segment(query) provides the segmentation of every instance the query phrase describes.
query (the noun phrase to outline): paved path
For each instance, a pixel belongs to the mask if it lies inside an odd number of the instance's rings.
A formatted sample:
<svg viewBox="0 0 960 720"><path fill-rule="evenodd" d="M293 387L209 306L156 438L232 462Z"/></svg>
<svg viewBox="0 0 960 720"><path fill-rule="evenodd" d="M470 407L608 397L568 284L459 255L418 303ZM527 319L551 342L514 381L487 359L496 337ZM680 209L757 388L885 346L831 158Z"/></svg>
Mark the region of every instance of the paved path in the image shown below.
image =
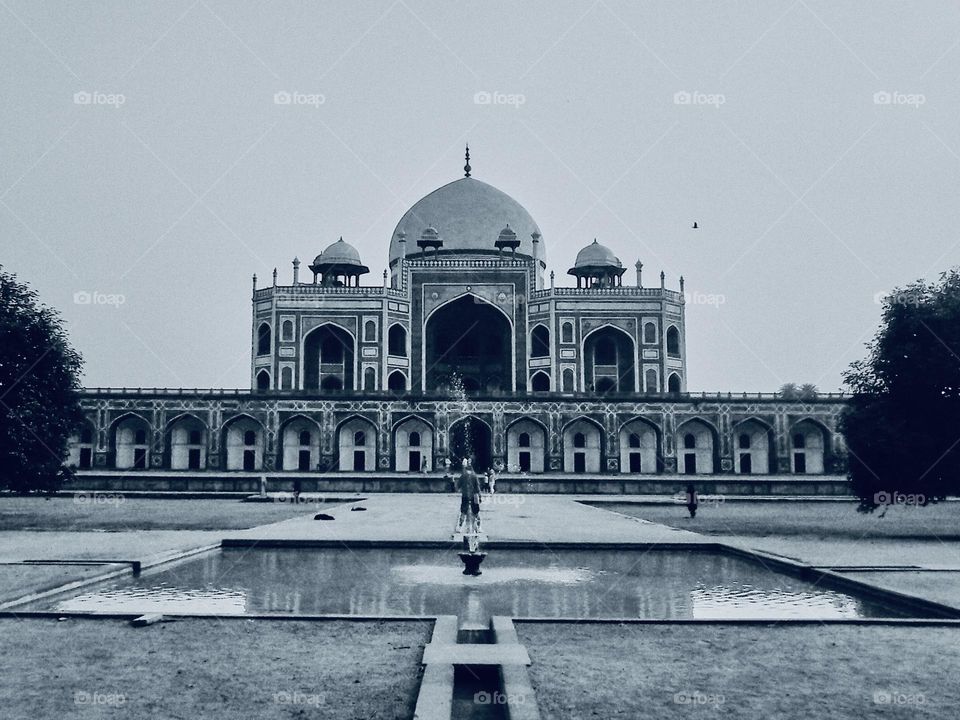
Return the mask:
<svg viewBox="0 0 960 720"><path fill-rule="evenodd" d="M245 530L222 533L225 538L268 540L407 541L449 542L459 514L459 494L372 494L366 500L329 509L316 505L307 516ZM481 507L481 520L489 541L506 541L592 543L696 543L706 541L701 535L621 515L578 503L568 496L499 494L485 500ZM334 516L334 521L313 521L313 514L322 512ZM367 509L363 512L351 510L358 505Z"/></svg>

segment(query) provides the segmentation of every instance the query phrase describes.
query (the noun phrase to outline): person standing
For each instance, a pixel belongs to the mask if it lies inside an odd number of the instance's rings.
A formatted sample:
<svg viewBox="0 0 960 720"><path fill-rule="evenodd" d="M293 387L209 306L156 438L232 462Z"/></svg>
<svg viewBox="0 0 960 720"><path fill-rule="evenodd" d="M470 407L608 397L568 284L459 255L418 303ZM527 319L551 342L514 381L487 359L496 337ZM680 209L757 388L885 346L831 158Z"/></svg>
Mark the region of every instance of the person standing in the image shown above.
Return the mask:
<svg viewBox="0 0 960 720"><path fill-rule="evenodd" d="M474 527L476 532L480 532L480 485L478 477L472 470L466 458L462 462L461 472L457 480L457 485L461 495L460 514L455 532L462 532L468 517L469 512L475 520Z"/></svg>
<svg viewBox="0 0 960 720"><path fill-rule="evenodd" d="M696 513L698 506L698 496L694 485L691 483L687 485L686 492L686 506L691 518L695 518Z"/></svg>

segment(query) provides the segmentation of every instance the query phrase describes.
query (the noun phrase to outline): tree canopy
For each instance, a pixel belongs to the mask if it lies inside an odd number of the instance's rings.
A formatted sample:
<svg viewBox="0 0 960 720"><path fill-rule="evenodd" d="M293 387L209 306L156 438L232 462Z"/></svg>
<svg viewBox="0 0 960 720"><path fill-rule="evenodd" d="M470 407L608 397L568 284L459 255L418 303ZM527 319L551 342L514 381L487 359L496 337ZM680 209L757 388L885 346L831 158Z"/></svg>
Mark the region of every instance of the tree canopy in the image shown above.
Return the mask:
<svg viewBox="0 0 960 720"><path fill-rule="evenodd" d="M960 270L952 269L934 283L918 281L902 289L895 289L884 301L880 328L868 347L868 357L852 364L843 377L854 394L840 423L849 451L850 480L864 511L895 502L915 502L922 505L960 491Z"/></svg>
<svg viewBox="0 0 960 720"><path fill-rule="evenodd" d="M0 486L19 492L35 490L52 491L58 487L66 471L64 465L70 436L78 429L82 416L79 400L81 356L70 346L58 312L40 303L36 292L0 267L0 419Z"/></svg>

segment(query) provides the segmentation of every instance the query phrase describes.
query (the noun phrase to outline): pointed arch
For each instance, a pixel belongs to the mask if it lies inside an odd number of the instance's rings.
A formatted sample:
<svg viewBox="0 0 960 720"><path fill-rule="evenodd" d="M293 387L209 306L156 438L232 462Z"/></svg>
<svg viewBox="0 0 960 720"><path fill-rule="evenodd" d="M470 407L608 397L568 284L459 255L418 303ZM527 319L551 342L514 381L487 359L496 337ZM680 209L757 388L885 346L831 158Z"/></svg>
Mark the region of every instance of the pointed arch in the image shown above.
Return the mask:
<svg viewBox="0 0 960 720"><path fill-rule="evenodd" d="M579 416L564 424L562 431L564 458L564 468L565 472L582 473L600 473L603 466L604 433L602 424L589 416Z"/></svg>
<svg viewBox="0 0 960 720"><path fill-rule="evenodd" d="M248 413L242 412L224 421L220 427L223 467L227 470L235 470L254 471L263 469L263 463L265 440L265 427L261 421Z"/></svg>
<svg viewBox="0 0 960 720"><path fill-rule="evenodd" d="M206 422L190 411L181 413L170 420L165 426L167 465L170 469L179 470L204 470L207 465L207 451L210 429Z"/></svg>
<svg viewBox="0 0 960 720"><path fill-rule="evenodd" d="M685 419L677 425L675 447L677 448L678 474L714 474L719 468L719 430L713 423L700 416L694 416Z"/></svg>
<svg viewBox="0 0 960 720"><path fill-rule="evenodd" d="M507 472L536 473L542 473L546 467L547 439L549 435L548 429L541 421L529 416L523 416L514 420L506 428L507 444Z"/></svg>
<svg viewBox="0 0 960 720"><path fill-rule="evenodd" d="M322 429L320 424L314 419L306 415L299 413L285 419L279 427L280 465L284 471L297 471L306 472L315 470L319 466L320 458L320 440Z"/></svg>
<svg viewBox="0 0 960 720"><path fill-rule="evenodd" d="M374 421L360 414L352 414L343 420L337 425L336 434L339 451L339 470L346 472L370 472L376 470L377 436L377 427Z"/></svg>
<svg viewBox="0 0 960 720"><path fill-rule="evenodd" d="M832 435L831 431L822 421L810 416L804 416L791 423L787 433L787 444L790 449L790 461L791 471L796 474L821 474L825 472L829 461Z"/></svg>
<svg viewBox="0 0 960 720"><path fill-rule="evenodd" d="M151 449L153 445L153 425L142 415L133 411L128 411L115 418L108 426L108 435L110 447L111 465L117 469L128 469L132 470L147 469L151 466Z"/></svg>
<svg viewBox="0 0 960 720"><path fill-rule="evenodd" d="M354 390L357 358L357 338L351 330L334 321L324 321L305 334L301 342L301 376L304 390L317 390L324 389L324 381L328 378L336 378L339 382L339 388L334 388L332 381L326 384L326 389L330 390L339 389Z"/></svg>
<svg viewBox="0 0 960 720"><path fill-rule="evenodd" d="M767 474L775 472L777 468L776 455L775 432L772 424L754 415L737 420L731 426L731 444L733 455L734 472L740 474Z"/></svg>
<svg viewBox="0 0 960 720"><path fill-rule="evenodd" d="M403 357L408 357L409 353L408 348L408 333L406 327L400 323L395 323L389 326L388 335L388 354L392 356Z"/></svg>
<svg viewBox="0 0 960 720"><path fill-rule="evenodd" d="M423 469L430 471L433 465L433 452L434 430L433 424L416 414L409 414L399 420L392 425L392 433L394 440L394 458L395 470L399 472L419 472Z"/></svg>
<svg viewBox="0 0 960 720"><path fill-rule="evenodd" d="M430 311L424 319L420 362L423 369L421 376L421 389L425 391L441 390L449 386L453 373L459 375L464 385L478 391L517 390L516 365L516 331L513 318L501 307L469 291L445 301ZM500 388L500 379L507 382Z"/></svg>
<svg viewBox="0 0 960 720"><path fill-rule="evenodd" d="M611 323L605 323L585 334L581 346L583 389L601 392L635 392L637 385L637 345L635 339L625 330Z"/></svg>
<svg viewBox="0 0 960 720"><path fill-rule="evenodd" d="M530 337L530 358L536 358L549 357L551 354L550 331L546 325L542 323L538 323L531 328Z"/></svg>
<svg viewBox="0 0 960 720"><path fill-rule="evenodd" d="M551 388L550 385L550 377L545 371L537 371L532 375L530 383L531 390L534 392L549 392Z"/></svg>
<svg viewBox="0 0 960 720"><path fill-rule="evenodd" d="M618 430L620 453L620 473L661 473L663 468L662 455L662 430L658 425L647 418L639 416L635 416L622 423Z"/></svg>

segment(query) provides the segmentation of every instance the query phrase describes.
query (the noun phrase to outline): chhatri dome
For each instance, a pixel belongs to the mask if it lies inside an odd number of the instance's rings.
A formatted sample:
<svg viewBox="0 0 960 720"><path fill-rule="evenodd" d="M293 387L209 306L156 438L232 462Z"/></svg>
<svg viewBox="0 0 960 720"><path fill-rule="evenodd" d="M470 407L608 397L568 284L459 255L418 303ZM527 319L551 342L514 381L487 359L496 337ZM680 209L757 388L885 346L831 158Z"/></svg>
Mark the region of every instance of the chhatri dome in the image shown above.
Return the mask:
<svg viewBox="0 0 960 720"><path fill-rule="evenodd" d="M545 253L538 225L524 207L509 195L490 185L471 177L468 150L464 177L438 188L415 203L403 216L396 227L390 243L389 262L392 267L404 253L407 258L415 258L425 253L432 256L434 251L416 246L426 228L435 229L442 244L439 250L441 256L453 254L477 256L496 256L500 251L496 244L505 228L509 226L519 242L515 252L517 256L536 257L545 268ZM534 233L540 246L534 251Z"/></svg>

